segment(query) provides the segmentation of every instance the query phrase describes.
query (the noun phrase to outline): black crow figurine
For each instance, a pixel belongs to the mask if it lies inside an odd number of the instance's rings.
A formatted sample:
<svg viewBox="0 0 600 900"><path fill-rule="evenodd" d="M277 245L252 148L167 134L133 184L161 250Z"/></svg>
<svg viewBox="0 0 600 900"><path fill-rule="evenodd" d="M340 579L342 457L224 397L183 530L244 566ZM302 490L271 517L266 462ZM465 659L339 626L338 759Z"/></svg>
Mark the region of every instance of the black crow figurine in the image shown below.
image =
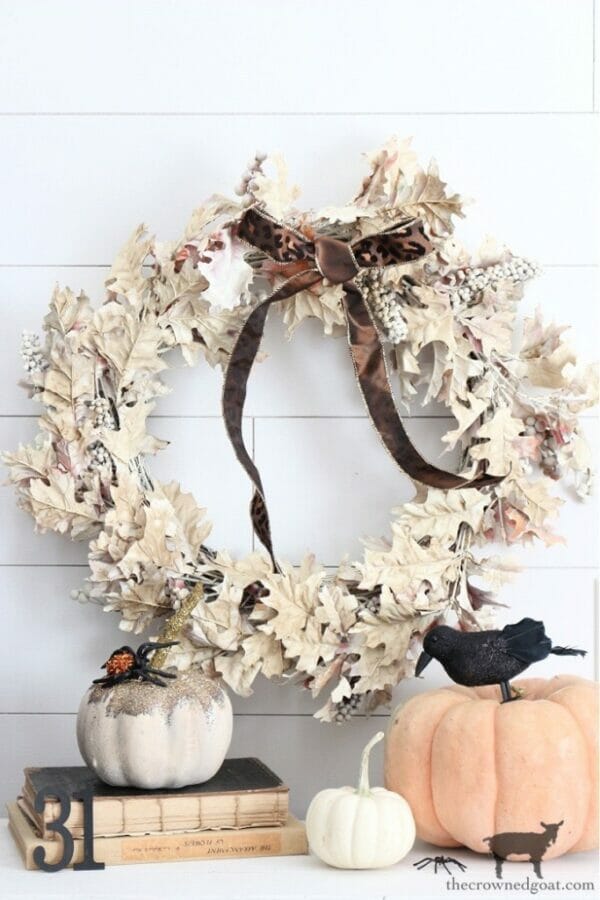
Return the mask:
<svg viewBox="0 0 600 900"><path fill-rule="evenodd" d="M451 679L465 687L500 684L503 702L519 698L511 696L510 680L523 672L533 663L545 659L549 654L586 656L585 650L552 645L550 638L545 633L544 623L530 618L524 618L517 623L505 626L502 630L489 630L478 632L465 632L443 625L433 628L424 638L423 649L416 666L415 675L419 676L432 659L438 659Z"/></svg>

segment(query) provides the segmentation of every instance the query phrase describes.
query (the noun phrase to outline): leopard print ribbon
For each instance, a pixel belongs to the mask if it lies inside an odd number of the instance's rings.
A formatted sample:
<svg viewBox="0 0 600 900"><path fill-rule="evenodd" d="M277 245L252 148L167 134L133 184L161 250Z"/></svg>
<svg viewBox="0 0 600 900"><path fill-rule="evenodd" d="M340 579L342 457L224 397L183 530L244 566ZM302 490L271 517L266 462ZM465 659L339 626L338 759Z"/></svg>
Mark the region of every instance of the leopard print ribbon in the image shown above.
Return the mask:
<svg viewBox="0 0 600 900"><path fill-rule="evenodd" d="M261 476L244 443L242 431L242 420L249 375L259 349L269 307L323 281L344 286L343 305L347 328L347 338L359 388L373 424L386 448L399 467L415 481L441 489L451 489L467 486L482 487L497 483L501 478L481 474L472 481L433 466L420 455L408 437L393 398L381 341L362 293L353 280L361 269L401 264L415 260L431 252L433 248L419 219L405 221L390 229L349 244L328 236L318 236L312 241L253 207L246 211L236 229L240 239L264 253L279 266L287 281L252 310L239 334L231 355L225 375L223 393L223 415L227 431L237 457L252 481L254 490L251 506L251 517L255 533L269 552L275 571L279 571L273 548L269 516Z"/></svg>

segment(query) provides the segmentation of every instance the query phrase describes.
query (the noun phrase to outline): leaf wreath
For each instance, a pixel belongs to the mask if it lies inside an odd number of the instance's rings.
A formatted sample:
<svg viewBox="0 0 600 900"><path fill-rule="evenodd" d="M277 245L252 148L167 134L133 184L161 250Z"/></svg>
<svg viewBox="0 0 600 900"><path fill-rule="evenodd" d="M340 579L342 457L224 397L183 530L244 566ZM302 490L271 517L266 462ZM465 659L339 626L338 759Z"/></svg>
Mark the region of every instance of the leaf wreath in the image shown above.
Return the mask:
<svg viewBox="0 0 600 900"><path fill-rule="evenodd" d="M297 675L315 696L326 690L328 702L315 714L325 721L342 721L353 712L389 701L392 686L413 673L419 638L433 623L453 614L464 629L489 627L495 601L493 593L517 568L502 558L475 556L476 546L560 540L548 524L562 502L551 493L552 481L570 477L582 498L591 488L590 454L579 429L577 414L596 403L596 380L591 368L579 369L559 327L543 323L540 313L524 321L519 349L514 351L516 312L525 282L536 274L536 266L489 242L473 257L453 238L453 216L463 216L460 196L448 194L434 164L422 171L408 141L393 139L367 158L370 171L350 204L306 215L290 208L299 191L288 183L283 159L257 155L239 190L238 202L216 196L193 214L182 239L174 244L158 243L139 227L119 254L106 281L106 300L95 309L85 295L56 289L44 322L45 342L25 334L22 349L30 395L44 406L35 443L4 455L20 506L33 515L38 531L52 530L89 543L90 574L80 596L120 613L122 630L139 632L177 608L200 581L205 589L168 661L182 669L192 665L223 678L238 694L247 695L257 675L285 679ZM208 547L210 525L190 494L149 477L145 460L165 444L148 433L146 420L166 388L159 375L168 365L167 351L179 348L187 365L203 357L213 366L225 366L239 330L267 284L279 284L277 266L236 239L233 225L251 204L310 236L312 228L349 241L381 231L408 215L423 219L436 251L419 261L362 275L361 287L382 334L403 398L408 404L421 384L428 385L424 401L443 401L457 422L443 440L461 448L465 477L483 461L489 474L511 474L489 491L418 489L415 498L394 511L389 541L366 540L363 558L328 573L310 557L297 568L283 562L277 574L266 557L255 553L239 560ZM281 309L290 334L307 316L320 318L326 334L342 333L341 288L319 284L285 301Z"/></svg>

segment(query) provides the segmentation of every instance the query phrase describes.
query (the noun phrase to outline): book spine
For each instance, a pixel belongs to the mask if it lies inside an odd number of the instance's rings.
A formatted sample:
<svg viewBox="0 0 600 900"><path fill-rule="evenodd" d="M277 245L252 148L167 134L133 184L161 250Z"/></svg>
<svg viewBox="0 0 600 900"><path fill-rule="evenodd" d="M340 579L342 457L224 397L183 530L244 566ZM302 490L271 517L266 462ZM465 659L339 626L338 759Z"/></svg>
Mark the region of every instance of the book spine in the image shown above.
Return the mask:
<svg viewBox="0 0 600 900"><path fill-rule="evenodd" d="M129 838L121 837L101 838L94 840L94 859L107 865L114 865L191 860L262 857L306 854L308 850L304 829L300 826L291 828L283 826L271 829L260 829L260 834L250 829L244 833L222 832L207 832L198 834L164 835ZM62 842L44 842L47 863L57 862L62 852ZM37 869L33 857L33 846L24 846L11 826L15 840L19 844L27 869ZM83 860L83 841L75 841L73 857L68 867Z"/></svg>
<svg viewBox="0 0 600 900"><path fill-rule="evenodd" d="M193 800L186 798L175 803L172 799L160 801L139 800L135 798L121 800L117 806L115 801L94 800L94 829L95 837L178 831L201 831L202 829L282 826L287 820L289 809L289 795L287 791L278 791L271 794L244 794L197 798ZM59 804L48 800L41 818L26 804L26 814L35 821L42 834L43 840L57 840L57 834L46 826L56 819L60 811ZM74 801L66 825L75 839L83 837L83 811L81 802ZM109 815L109 804L113 814Z"/></svg>

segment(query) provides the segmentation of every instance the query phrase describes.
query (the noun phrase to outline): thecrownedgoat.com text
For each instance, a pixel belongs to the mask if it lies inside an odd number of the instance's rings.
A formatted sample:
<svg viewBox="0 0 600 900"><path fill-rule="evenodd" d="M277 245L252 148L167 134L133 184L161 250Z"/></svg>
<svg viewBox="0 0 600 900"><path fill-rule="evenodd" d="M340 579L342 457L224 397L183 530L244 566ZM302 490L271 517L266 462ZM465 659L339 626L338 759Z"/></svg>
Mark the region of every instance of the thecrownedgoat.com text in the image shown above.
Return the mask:
<svg viewBox="0 0 600 900"><path fill-rule="evenodd" d="M546 893L550 894L558 891L577 892L591 892L596 894L596 883L592 881L584 881L538 880L528 876L520 881L504 880L490 880L484 881L476 880L459 880L453 876L445 881L447 891L470 891L508 893L519 891L524 891L529 893L533 896Z"/></svg>

